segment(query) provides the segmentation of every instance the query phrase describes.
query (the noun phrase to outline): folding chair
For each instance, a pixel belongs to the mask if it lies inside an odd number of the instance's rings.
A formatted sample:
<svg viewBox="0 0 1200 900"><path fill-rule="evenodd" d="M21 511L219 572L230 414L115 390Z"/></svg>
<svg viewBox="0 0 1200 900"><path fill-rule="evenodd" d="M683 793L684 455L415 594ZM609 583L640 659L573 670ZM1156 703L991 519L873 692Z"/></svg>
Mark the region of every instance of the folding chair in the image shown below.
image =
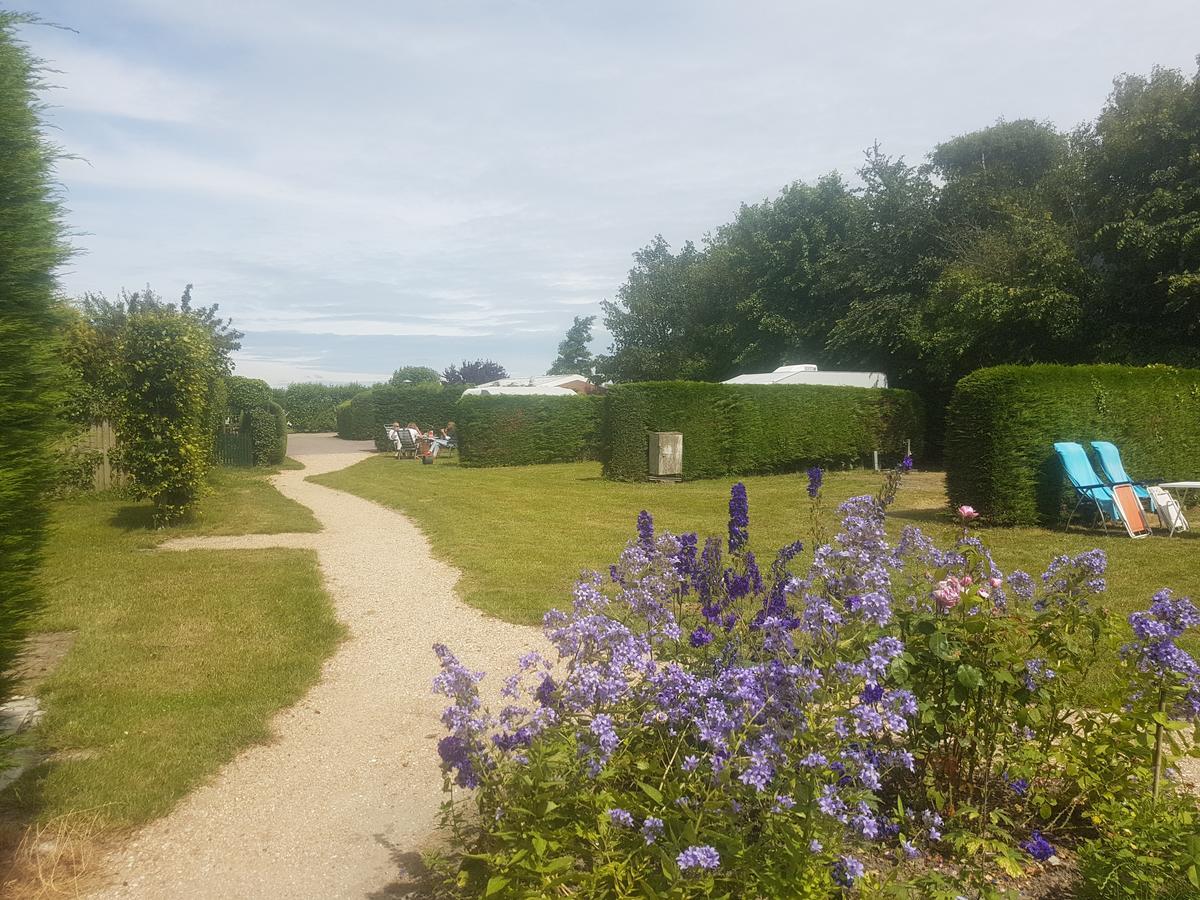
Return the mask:
<svg viewBox="0 0 1200 900"><path fill-rule="evenodd" d="M1140 503L1130 483L1112 485L1104 484L1095 472L1087 455L1080 444L1073 442L1055 442L1054 448L1063 464L1066 475L1077 495L1077 501L1066 523L1068 529L1080 507L1090 502L1106 532L1109 521L1122 524L1131 538L1140 538L1149 536L1151 532Z"/></svg>

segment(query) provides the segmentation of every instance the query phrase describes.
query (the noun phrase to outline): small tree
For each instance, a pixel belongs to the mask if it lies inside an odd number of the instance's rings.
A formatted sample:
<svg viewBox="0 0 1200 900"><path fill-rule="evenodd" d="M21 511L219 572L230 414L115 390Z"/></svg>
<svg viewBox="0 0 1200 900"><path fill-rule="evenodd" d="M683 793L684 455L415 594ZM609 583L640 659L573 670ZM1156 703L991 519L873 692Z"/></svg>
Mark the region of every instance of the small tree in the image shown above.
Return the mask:
<svg viewBox="0 0 1200 900"><path fill-rule="evenodd" d="M470 362L464 359L460 366L450 365L442 372L442 377L447 384L461 384L476 385L499 379L508 377L508 373L503 366L489 359L480 359Z"/></svg>
<svg viewBox="0 0 1200 900"><path fill-rule="evenodd" d="M441 377L436 370L425 366L403 366L394 371L388 383L394 386L402 386L406 384L419 384L426 383L437 384L441 382Z"/></svg>
<svg viewBox="0 0 1200 900"><path fill-rule="evenodd" d="M547 375L557 375L580 374L587 376L592 374L595 364L594 358L588 346L592 339L591 327L596 317L592 316L581 317L577 315L558 347L558 357L547 371Z"/></svg>
<svg viewBox="0 0 1200 900"><path fill-rule="evenodd" d="M224 368L209 331L181 311L167 308L153 308L130 313L119 342L122 378L117 417L121 465L132 477L135 494L153 501L155 526L164 526L188 513L198 498L212 459L212 405Z"/></svg>

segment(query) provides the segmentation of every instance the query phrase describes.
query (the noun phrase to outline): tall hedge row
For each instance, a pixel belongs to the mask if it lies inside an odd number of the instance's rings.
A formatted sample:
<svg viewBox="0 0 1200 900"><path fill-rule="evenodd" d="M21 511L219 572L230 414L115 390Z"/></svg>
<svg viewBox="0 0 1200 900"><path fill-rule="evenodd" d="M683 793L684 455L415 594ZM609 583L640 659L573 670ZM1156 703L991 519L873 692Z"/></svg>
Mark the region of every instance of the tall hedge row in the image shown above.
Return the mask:
<svg viewBox="0 0 1200 900"><path fill-rule="evenodd" d="M55 474L51 446L58 433L55 411L63 378L56 338L59 322L54 301L54 272L67 255L51 180L51 153L39 132L36 65L13 32L21 17L0 12L0 700L4 700L9 682L4 678L21 636L22 624L35 599L35 576L44 535L47 491Z"/></svg>
<svg viewBox="0 0 1200 900"><path fill-rule="evenodd" d="M605 477L617 480L644 480L647 472L647 434L652 431L677 431L683 433L683 478L692 479L730 475L792 471L813 464L840 466L863 463L876 448L893 457L903 452L909 439L919 455L923 430L923 412L918 398L908 391L813 385L737 385L676 381L616 385L608 391L602 431L602 457Z"/></svg>
<svg viewBox="0 0 1200 900"><path fill-rule="evenodd" d="M1087 447L1091 440L1109 440L1118 446L1129 475L1139 480L1186 480L1200 476L1200 371L1159 366L1139 368L1110 365L1072 366L1039 365L994 367L979 370L958 381L947 414L945 458L948 494L953 505L970 504L996 525L1052 525L1061 522L1071 492L1052 446L1056 441L1076 441Z"/></svg>
<svg viewBox="0 0 1200 900"><path fill-rule="evenodd" d="M329 385L318 383L291 383L284 389L273 390L274 399L285 409L287 423L293 432L328 432L337 429L337 410L340 404L348 401L365 388L361 384Z"/></svg>
<svg viewBox="0 0 1200 900"><path fill-rule="evenodd" d="M462 397L457 404L455 419L462 466L504 466L567 462L599 458L603 397L593 396L550 397L528 396Z"/></svg>
<svg viewBox="0 0 1200 900"><path fill-rule="evenodd" d="M362 440L374 439L379 450L386 450L392 447L386 436L386 425L394 420L404 424L415 422L424 431L439 429L451 421L455 421L455 405L466 386L432 385L400 386L380 385L356 394L349 402L336 408L338 436L345 439Z"/></svg>

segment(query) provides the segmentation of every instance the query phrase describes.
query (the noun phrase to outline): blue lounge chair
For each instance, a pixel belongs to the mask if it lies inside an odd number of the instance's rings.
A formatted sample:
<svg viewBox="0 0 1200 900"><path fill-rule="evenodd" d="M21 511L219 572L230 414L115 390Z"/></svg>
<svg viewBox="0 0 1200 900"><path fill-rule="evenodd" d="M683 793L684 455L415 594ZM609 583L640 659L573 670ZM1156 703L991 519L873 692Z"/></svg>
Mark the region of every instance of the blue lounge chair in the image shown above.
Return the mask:
<svg viewBox="0 0 1200 900"><path fill-rule="evenodd" d="M1115 503L1111 487L1103 482L1093 469L1091 462L1080 443L1070 442L1055 442L1054 448L1062 463L1067 476L1076 492L1078 500L1067 521L1067 529L1082 504L1089 501L1093 504L1102 524L1107 531L1107 521L1120 522L1120 514Z"/></svg>
<svg viewBox="0 0 1200 900"><path fill-rule="evenodd" d="M1119 450L1113 443L1105 441L1092 441L1091 445L1099 458L1100 464L1105 476L1111 484L1126 483L1131 484L1138 499L1149 506L1150 511L1154 511L1155 507L1152 498L1145 485L1130 478L1124 467Z"/></svg>

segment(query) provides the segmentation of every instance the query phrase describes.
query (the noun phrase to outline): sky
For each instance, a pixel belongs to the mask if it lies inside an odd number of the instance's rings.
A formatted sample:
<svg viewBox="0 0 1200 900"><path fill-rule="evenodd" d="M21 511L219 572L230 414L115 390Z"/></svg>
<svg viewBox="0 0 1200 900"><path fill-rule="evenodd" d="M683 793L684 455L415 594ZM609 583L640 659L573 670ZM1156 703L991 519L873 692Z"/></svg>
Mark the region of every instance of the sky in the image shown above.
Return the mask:
<svg viewBox="0 0 1200 900"><path fill-rule="evenodd" d="M197 303L215 303L246 336L236 359L238 373L282 385L292 381L376 381L403 365L443 367L464 358L491 357L517 376L544 373L574 315L600 315L600 301L614 297L638 250L660 233L674 246L702 236L790 182L856 169L870 144L919 163L937 142L1006 119L1031 117L1069 128L1096 116L1119 72L1146 73L1156 64L1194 71L1200 47L1200 4L1193 0L875 3L514 0L510 2L371 0L42 0L10 1L60 27L26 26L22 35L49 67L46 116L52 139L70 156L57 166L77 254L59 278L68 295L151 287L172 299L190 282ZM608 338L598 319L593 351L606 350Z"/></svg>

